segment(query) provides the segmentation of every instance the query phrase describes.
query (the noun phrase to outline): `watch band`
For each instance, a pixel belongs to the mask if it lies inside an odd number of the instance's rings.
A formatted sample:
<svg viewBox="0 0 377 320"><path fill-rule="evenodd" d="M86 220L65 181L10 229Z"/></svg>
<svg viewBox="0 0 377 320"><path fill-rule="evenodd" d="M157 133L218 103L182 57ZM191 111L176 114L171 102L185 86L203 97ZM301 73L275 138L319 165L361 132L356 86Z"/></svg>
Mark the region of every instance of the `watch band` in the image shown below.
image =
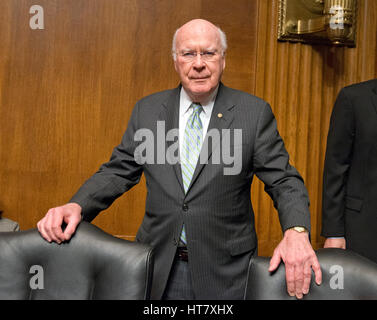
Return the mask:
<svg viewBox="0 0 377 320"><path fill-rule="evenodd" d="M296 226L288 229L292 229L300 233L304 232L308 232L308 230L304 227L300 226Z"/></svg>

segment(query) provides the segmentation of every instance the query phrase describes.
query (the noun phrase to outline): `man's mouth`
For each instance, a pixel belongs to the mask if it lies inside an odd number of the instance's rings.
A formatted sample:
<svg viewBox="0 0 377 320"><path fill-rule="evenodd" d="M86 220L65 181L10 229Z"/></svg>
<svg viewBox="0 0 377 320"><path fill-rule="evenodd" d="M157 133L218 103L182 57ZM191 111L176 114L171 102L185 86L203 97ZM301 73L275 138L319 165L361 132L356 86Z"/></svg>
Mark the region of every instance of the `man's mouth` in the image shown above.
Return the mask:
<svg viewBox="0 0 377 320"><path fill-rule="evenodd" d="M200 81L206 80L210 77L191 77L191 80Z"/></svg>

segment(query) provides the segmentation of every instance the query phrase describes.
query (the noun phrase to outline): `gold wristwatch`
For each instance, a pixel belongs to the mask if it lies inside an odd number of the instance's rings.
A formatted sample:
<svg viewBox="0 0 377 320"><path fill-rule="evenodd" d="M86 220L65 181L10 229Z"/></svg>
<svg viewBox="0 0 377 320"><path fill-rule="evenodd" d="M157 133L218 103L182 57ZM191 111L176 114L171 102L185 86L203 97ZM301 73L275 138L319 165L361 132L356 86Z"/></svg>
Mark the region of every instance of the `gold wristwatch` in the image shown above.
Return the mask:
<svg viewBox="0 0 377 320"><path fill-rule="evenodd" d="M300 233L304 232L308 232L308 230L304 227L300 226L296 226L288 229L292 229Z"/></svg>

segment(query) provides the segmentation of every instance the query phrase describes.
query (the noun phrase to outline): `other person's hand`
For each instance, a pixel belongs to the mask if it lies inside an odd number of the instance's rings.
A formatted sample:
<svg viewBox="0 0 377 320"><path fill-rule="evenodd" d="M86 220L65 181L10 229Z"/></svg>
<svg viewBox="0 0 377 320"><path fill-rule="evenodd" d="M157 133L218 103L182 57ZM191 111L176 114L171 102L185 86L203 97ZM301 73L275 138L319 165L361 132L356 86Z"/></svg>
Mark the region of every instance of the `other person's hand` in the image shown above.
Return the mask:
<svg viewBox="0 0 377 320"><path fill-rule="evenodd" d="M81 222L81 213L82 209L81 206L75 203L69 203L62 206L50 209L47 213L44 218L37 223L37 227L41 235L45 239L49 242L53 241L59 243L69 240L76 229L78 224ZM63 233L62 228L62 223L66 223L67 225Z"/></svg>
<svg viewBox="0 0 377 320"><path fill-rule="evenodd" d="M271 272L277 269L282 259L285 265L287 289L289 296L295 296L299 299L309 292L310 283L312 274L311 269L314 271L316 284L320 285L322 281L322 272L316 255L310 243L307 232L298 232L292 229L289 229L284 232L284 237L275 250L270 262L269 272Z"/></svg>
<svg viewBox="0 0 377 320"><path fill-rule="evenodd" d="M345 238L328 238L325 240L324 247L325 248L335 248L346 249L346 242Z"/></svg>

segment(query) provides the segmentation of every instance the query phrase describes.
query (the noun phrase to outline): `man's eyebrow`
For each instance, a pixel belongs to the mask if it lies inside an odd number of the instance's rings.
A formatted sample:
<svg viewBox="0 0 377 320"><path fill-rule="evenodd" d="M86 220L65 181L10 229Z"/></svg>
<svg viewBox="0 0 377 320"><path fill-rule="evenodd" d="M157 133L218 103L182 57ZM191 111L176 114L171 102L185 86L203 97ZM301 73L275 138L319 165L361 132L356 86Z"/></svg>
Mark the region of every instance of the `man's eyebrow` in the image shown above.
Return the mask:
<svg viewBox="0 0 377 320"><path fill-rule="evenodd" d="M211 47L209 48L205 48L201 49L201 52L208 51L219 51L219 49ZM181 52L191 52L193 51L197 52L195 51L197 50L188 48L184 48L179 51Z"/></svg>

